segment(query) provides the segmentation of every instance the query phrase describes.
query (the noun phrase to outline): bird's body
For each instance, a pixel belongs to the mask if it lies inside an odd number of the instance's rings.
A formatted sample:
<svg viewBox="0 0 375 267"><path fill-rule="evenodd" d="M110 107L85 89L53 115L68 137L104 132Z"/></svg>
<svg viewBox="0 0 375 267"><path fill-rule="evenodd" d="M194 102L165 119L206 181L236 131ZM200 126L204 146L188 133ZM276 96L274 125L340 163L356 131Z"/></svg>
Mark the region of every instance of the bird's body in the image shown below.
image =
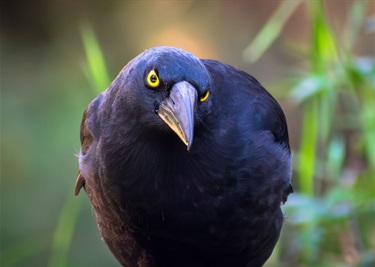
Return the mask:
<svg viewBox="0 0 375 267"><path fill-rule="evenodd" d="M76 194L84 186L95 212L100 233L112 252L123 266L167 267L172 266L187 267L214 266L261 267L270 255L278 239L283 219L280 206L290 192L291 160L286 122L281 108L271 95L250 75L217 61L200 60L191 54L175 48L157 47L146 51L128 64L108 89L93 100L85 112L81 127L81 137L80 170L77 182Z"/></svg>

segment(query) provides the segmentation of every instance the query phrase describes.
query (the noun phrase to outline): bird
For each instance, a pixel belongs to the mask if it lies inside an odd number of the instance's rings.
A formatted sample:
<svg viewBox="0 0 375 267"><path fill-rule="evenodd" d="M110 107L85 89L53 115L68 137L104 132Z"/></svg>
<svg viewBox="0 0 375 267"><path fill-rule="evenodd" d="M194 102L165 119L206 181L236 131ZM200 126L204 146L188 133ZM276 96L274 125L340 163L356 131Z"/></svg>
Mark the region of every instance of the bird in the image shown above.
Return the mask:
<svg viewBox="0 0 375 267"><path fill-rule="evenodd" d="M271 94L253 77L242 70L213 59L201 59L189 52L176 47L158 46L147 49L127 63L107 89L95 97L84 112L80 129L81 148L78 156L79 168L75 189L75 196L84 188L93 209L100 234L113 255L123 267L261 267L270 256L278 240L284 219L281 207L293 191L291 182L292 162L286 118L281 107Z"/></svg>

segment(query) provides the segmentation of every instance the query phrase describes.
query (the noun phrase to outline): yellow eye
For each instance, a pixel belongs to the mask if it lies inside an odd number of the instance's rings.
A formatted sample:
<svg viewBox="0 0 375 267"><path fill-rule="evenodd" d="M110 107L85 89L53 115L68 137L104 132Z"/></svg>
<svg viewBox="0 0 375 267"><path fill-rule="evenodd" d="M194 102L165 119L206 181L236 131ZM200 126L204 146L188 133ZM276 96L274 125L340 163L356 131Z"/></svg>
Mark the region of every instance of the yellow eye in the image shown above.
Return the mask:
<svg viewBox="0 0 375 267"><path fill-rule="evenodd" d="M159 78L156 73L155 70L151 70L148 75L147 78L147 84L151 87L155 88L159 86L160 82Z"/></svg>
<svg viewBox="0 0 375 267"><path fill-rule="evenodd" d="M210 92L207 90L204 95L200 98L200 102L202 102L206 101L209 96Z"/></svg>

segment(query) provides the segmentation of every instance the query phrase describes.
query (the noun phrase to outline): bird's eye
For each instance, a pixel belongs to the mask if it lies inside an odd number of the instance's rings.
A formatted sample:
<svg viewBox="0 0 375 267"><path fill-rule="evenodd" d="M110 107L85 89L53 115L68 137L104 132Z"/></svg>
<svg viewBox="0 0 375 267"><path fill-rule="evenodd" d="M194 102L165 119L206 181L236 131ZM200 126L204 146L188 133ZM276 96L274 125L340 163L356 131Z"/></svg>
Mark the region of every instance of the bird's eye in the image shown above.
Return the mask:
<svg viewBox="0 0 375 267"><path fill-rule="evenodd" d="M200 98L200 102L203 102L207 100L209 96L210 92L207 90Z"/></svg>
<svg viewBox="0 0 375 267"><path fill-rule="evenodd" d="M151 70L148 75L147 78L147 84L151 87L155 88L159 86L160 82L159 78L156 72L154 71L156 70Z"/></svg>

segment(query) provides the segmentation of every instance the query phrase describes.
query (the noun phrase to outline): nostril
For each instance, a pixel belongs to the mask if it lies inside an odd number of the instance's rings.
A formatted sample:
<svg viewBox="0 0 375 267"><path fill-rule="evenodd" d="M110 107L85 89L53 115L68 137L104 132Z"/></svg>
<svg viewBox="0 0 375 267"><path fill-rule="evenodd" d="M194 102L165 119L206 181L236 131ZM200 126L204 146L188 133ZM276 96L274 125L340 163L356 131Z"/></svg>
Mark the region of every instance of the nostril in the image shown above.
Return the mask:
<svg viewBox="0 0 375 267"><path fill-rule="evenodd" d="M157 114L159 112L159 108L160 104L158 102L154 102L154 112Z"/></svg>

